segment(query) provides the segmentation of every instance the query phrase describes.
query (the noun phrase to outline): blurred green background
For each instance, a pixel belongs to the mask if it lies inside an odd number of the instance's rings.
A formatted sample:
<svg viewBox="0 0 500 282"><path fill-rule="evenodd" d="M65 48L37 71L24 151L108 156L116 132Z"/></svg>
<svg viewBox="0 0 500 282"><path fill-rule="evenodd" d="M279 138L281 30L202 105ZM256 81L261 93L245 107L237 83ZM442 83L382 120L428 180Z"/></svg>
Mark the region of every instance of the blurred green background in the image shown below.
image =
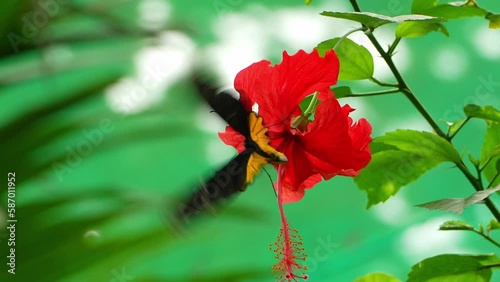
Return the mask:
<svg viewBox="0 0 500 282"><path fill-rule="evenodd" d="M323 10L350 11L347 1L315 1L308 7L298 0L263 1L217 0L206 1L120 0L107 1L69 0L20 1L2 1L0 12L0 128L1 172L6 182L7 172L16 172L16 275L7 274L7 190L1 189L1 281L247 281L275 281L270 269L276 261L268 246L275 241L280 225L279 213L269 180L263 173L249 188L222 211L199 220L183 233L177 233L164 221L165 212L175 208L178 199L213 171L235 155L235 151L221 142L216 134L225 125L200 102L186 78L194 64L208 66L221 77L220 84L229 86L236 73L253 62L266 58L279 63L283 49L293 54L299 49L310 50L318 43L357 27L356 23L319 16ZM307 253L310 281L352 281L357 277L376 271L388 272L404 280L412 265L427 257L444 253L492 253L493 247L475 234L436 231L443 221L453 219L465 220L475 225L488 222L491 216L482 205L470 207L461 216L416 208L416 204L448 197L465 197L474 192L457 169L446 163L436 168L383 204L366 210L366 197L349 178L337 177L310 190L302 201L285 206L289 222L301 233ZM410 85L434 118L453 121L463 117L461 108L468 103L500 107L500 32L488 29L484 19L466 19L447 23L451 36L435 33L423 38L403 40L394 59ZM400 128L431 130L405 98L399 95L341 100L357 109L355 117L366 117L373 126L375 136ZM454 141L461 152L479 155L485 127L482 122L473 120ZM387 1L381 4L366 0L359 2L363 10L390 15L409 14L410 1ZM392 42L394 26L387 26L375 33L385 46ZM376 86L366 82L342 82L338 85L350 85L357 92L378 90ZM391 75L376 55L376 78L391 82ZM373 51L368 40L359 32L349 37ZM487 9L500 10L498 1L477 1ZM494 273L493 280L500 281L500 276Z"/></svg>

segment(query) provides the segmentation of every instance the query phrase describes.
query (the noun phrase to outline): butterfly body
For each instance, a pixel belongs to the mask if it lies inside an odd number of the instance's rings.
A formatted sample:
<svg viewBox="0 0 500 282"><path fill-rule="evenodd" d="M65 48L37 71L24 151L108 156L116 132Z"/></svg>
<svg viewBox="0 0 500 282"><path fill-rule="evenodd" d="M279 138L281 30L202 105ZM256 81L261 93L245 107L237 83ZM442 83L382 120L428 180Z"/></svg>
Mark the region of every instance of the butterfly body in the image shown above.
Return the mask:
<svg viewBox="0 0 500 282"><path fill-rule="evenodd" d="M255 113L246 111L239 101L226 91L217 94L217 89L211 85L195 78L194 83L198 91L201 95L208 103L228 124L231 127L242 135L245 139L244 145L245 149L241 152L226 165L220 169L207 181L201 184L198 188L184 203L180 208L179 216L183 218L187 218L196 213L213 208L213 204L217 203L224 199L228 198L238 192L244 191L248 184L252 183L255 175L258 174L262 166L271 163L283 163L287 161L286 157L269 145L269 139L266 134L267 130L263 124L262 118Z"/></svg>

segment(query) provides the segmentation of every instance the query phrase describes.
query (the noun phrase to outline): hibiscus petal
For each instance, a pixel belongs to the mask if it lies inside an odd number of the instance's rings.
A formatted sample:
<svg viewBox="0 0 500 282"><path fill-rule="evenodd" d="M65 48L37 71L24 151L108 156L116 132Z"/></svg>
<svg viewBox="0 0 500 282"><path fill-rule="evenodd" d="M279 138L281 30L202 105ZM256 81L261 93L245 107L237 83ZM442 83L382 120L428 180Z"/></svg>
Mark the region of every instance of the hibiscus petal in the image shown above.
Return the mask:
<svg viewBox="0 0 500 282"><path fill-rule="evenodd" d="M339 68L339 59L333 51L327 52L324 57L320 57L317 50L315 48L311 53L307 53L303 50L299 50L295 55L291 56L285 51L283 53L283 61L275 67L278 74L278 81L282 87L280 95L283 95L287 102L294 105L298 105L305 97L317 91L322 91L337 83Z"/></svg>
<svg viewBox="0 0 500 282"><path fill-rule="evenodd" d="M323 101L332 97L334 97L334 95L333 91L329 88L325 90L319 92L318 99L321 101Z"/></svg>
<svg viewBox="0 0 500 282"><path fill-rule="evenodd" d="M274 66L275 75L273 85L275 92L263 97L258 96L254 97L259 105L259 113L263 116L265 120L274 119L273 123L279 122L284 119L287 126L291 118L300 115L299 105L302 100L307 96L317 91L321 93L319 98L324 99L327 93L331 93L330 86L336 84L339 71L339 63L338 58L333 51L327 53L324 57L320 57L316 49L307 54L304 50L299 50L296 54L291 56L284 50L282 63Z"/></svg>
<svg viewBox="0 0 500 282"><path fill-rule="evenodd" d="M264 60L253 64L242 70L237 74L235 78L234 85L235 89L240 93L240 101L246 110L250 112L252 107L255 102L255 97L257 97L269 95L271 89L269 88L271 80L273 73L273 69L270 61Z"/></svg>
<svg viewBox="0 0 500 282"><path fill-rule="evenodd" d="M300 200L304 197L305 193L305 189L311 189L311 188L322 180L322 176L319 174L313 174L301 184L297 190L286 189L283 196L283 203L290 203L295 202Z"/></svg>
<svg viewBox="0 0 500 282"><path fill-rule="evenodd" d="M288 158L288 162L284 165L285 169L284 176L284 183L286 188L296 190L308 177L314 173L308 165L308 159L304 149L302 145L298 142L298 138L290 136L290 137L287 141L282 144L284 145L277 149L282 152Z"/></svg>
<svg viewBox="0 0 500 282"><path fill-rule="evenodd" d="M300 200L304 197L305 193L305 190L303 189L292 190L284 188L282 192L283 193L283 197L282 200L284 204L295 202Z"/></svg>
<svg viewBox="0 0 500 282"><path fill-rule="evenodd" d="M358 122L351 126L349 130L349 133L353 142L353 146L359 150L364 151L371 152L369 145L372 139L370 136L372 132L372 128L371 126L366 119L362 118L358 121Z"/></svg>
<svg viewBox="0 0 500 282"><path fill-rule="evenodd" d="M311 161L318 159L323 161L315 165L315 168L322 172L321 166L323 162L327 163L336 168L352 168L353 163L351 159L353 151L353 146L351 138L349 134L348 121L347 117L335 98L330 98L320 103L317 108L314 121L309 124L309 132L305 134L301 137L301 141L303 142L308 154L312 155Z"/></svg>
<svg viewBox="0 0 500 282"><path fill-rule="evenodd" d="M239 73L235 80L235 88L240 94L240 101L248 111L257 102L260 115L263 119L270 138L270 145L286 155L288 162L280 166L285 170L279 180L282 190L283 201L287 203L300 200L304 195L304 190L311 188L323 178L328 179L336 175L356 176L360 169L366 166L372 157L369 146L371 130L370 124L364 118L354 124L348 113L355 111L348 105L341 107L329 87L337 83L339 62L333 51L327 52L325 57L320 57L316 49L311 54L301 50L291 56L284 52L282 63L272 66L269 61L263 61L253 64ZM314 121L309 123L307 132L292 132L290 125L291 119L301 114L299 104L307 96L319 91L318 99L321 101L315 112ZM232 145L240 151L244 150L244 138L232 129L227 129L220 136L226 144Z"/></svg>
<svg viewBox="0 0 500 282"><path fill-rule="evenodd" d="M264 125L271 131L278 132L282 132L286 130L286 116L293 112L291 108L278 107L278 99L279 87L276 80L276 71L269 61L265 60L253 64L239 72L236 77L234 84L235 88L240 94L240 100L246 109L250 111L253 104L257 103L259 108L259 116L264 117Z"/></svg>
<svg viewBox="0 0 500 282"><path fill-rule="evenodd" d="M371 152L369 146L371 139L370 135L372 131L371 125L364 119L360 119L354 126L351 118L347 115L354 110L348 104L341 108L336 99L332 98L321 103L318 107L315 115L315 119L309 128L310 132L302 137L302 139L309 154L309 160L313 165L315 170L319 173L327 180L336 175L355 176L359 173L359 170L366 166L371 159Z"/></svg>
<svg viewBox="0 0 500 282"><path fill-rule="evenodd" d="M321 99L325 99L325 97L332 96L329 87L337 82L339 67L339 62L337 57L333 51L328 52L324 57L320 57L316 49L308 53L300 49L296 54L291 56L285 51L283 54L283 59L282 63L271 67L269 61L263 61L253 64L240 72L236 77L235 82L235 88L240 94L240 99L246 108L256 102L259 106L259 115L264 118L265 125L270 127L268 131L281 132L288 130L288 126L292 118L300 114L299 103L307 96L314 93L316 90L320 92Z"/></svg>
<svg viewBox="0 0 500 282"><path fill-rule="evenodd" d="M245 137L231 127L227 125L225 132L219 132L218 134L220 139L227 145L233 146L238 152L239 153L243 152L245 149L244 141L245 143Z"/></svg>
<svg viewBox="0 0 500 282"><path fill-rule="evenodd" d="M304 194L304 189L312 188L317 183L322 179L317 173L313 171L306 153L298 137L291 136L281 146L277 148L280 151L288 158L288 162L280 165L284 168L284 172L280 179L283 190L283 198L286 203L300 200Z"/></svg>
<svg viewBox="0 0 500 282"><path fill-rule="evenodd" d="M371 159L371 150L369 145L372 139L370 136L372 132L372 128L366 119L363 118L349 128L349 134L352 140L353 145L354 149L353 159L358 165L358 169L365 167L369 163Z"/></svg>
<svg viewBox="0 0 500 282"><path fill-rule="evenodd" d="M319 174L313 174L315 175L311 175L307 180L303 182L299 188L300 189L310 189L315 185L320 182L321 182L322 178L323 177Z"/></svg>

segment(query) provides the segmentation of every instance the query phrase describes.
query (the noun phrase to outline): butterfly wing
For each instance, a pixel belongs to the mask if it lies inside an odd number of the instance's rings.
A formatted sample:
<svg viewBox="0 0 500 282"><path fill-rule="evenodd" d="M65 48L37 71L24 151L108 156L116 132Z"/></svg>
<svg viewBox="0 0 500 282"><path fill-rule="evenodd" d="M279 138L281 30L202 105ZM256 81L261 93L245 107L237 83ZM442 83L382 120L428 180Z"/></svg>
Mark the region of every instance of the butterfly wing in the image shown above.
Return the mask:
<svg viewBox="0 0 500 282"><path fill-rule="evenodd" d="M256 148L248 148L236 157L228 164L221 169L217 171L213 177L201 185L183 204L179 206L178 218L188 219L192 215L211 208L222 200L226 199L232 196L236 193L244 190L249 183L253 182L253 178L259 171L261 167L270 161L270 157L264 157L256 152ZM250 113L247 112L237 99L234 98L228 91L218 92L216 87L196 76L193 80L195 86L200 94L208 103L231 127L243 135L248 140L252 140L249 122L253 119L249 118ZM265 134L265 130L260 133Z"/></svg>
<svg viewBox="0 0 500 282"><path fill-rule="evenodd" d="M221 169L217 171L213 177L201 185L184 203L179 206L179 211L178 218L187 219L192 215L211 208L222 200L230 197L236 193L245 190L247 183L247 172L250 158L252 154L250 151L244 151L232 160L225 166Z"/></svg>
<svg viewBox="0 0 500 282"><path fill-rule="evenodd" d="M219 93L217 87L197 76L193 80L195 86L200 94L214 110L216 112L234 129L247 138L250 138L250 131L248 121L248 113L236 98L234 98L228 90L223 91Z"/></svg>

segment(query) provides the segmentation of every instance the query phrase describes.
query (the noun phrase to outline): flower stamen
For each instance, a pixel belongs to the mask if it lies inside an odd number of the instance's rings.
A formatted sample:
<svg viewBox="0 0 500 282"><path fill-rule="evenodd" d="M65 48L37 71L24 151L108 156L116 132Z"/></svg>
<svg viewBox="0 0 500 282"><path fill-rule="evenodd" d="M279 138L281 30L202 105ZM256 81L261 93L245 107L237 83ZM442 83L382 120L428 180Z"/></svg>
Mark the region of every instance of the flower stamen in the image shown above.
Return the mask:
<svg viewBox="0 0 500 282"><path fill-rule="evenodd" d="M277 185L278 203L282 224L278 237L275 243L270 245L270 249L274 251L279 262L273 266L273 271L280 282L289 281L296 281L298 279L308 280L308 275L302 273L307 270L306 266L301 265L298 261L305 261L307 256L304 252L304 249L301 237L296 229L290 227L286 218L283 207L281 179L284 173L284 165L278 165L278 178Z"/></svg>

